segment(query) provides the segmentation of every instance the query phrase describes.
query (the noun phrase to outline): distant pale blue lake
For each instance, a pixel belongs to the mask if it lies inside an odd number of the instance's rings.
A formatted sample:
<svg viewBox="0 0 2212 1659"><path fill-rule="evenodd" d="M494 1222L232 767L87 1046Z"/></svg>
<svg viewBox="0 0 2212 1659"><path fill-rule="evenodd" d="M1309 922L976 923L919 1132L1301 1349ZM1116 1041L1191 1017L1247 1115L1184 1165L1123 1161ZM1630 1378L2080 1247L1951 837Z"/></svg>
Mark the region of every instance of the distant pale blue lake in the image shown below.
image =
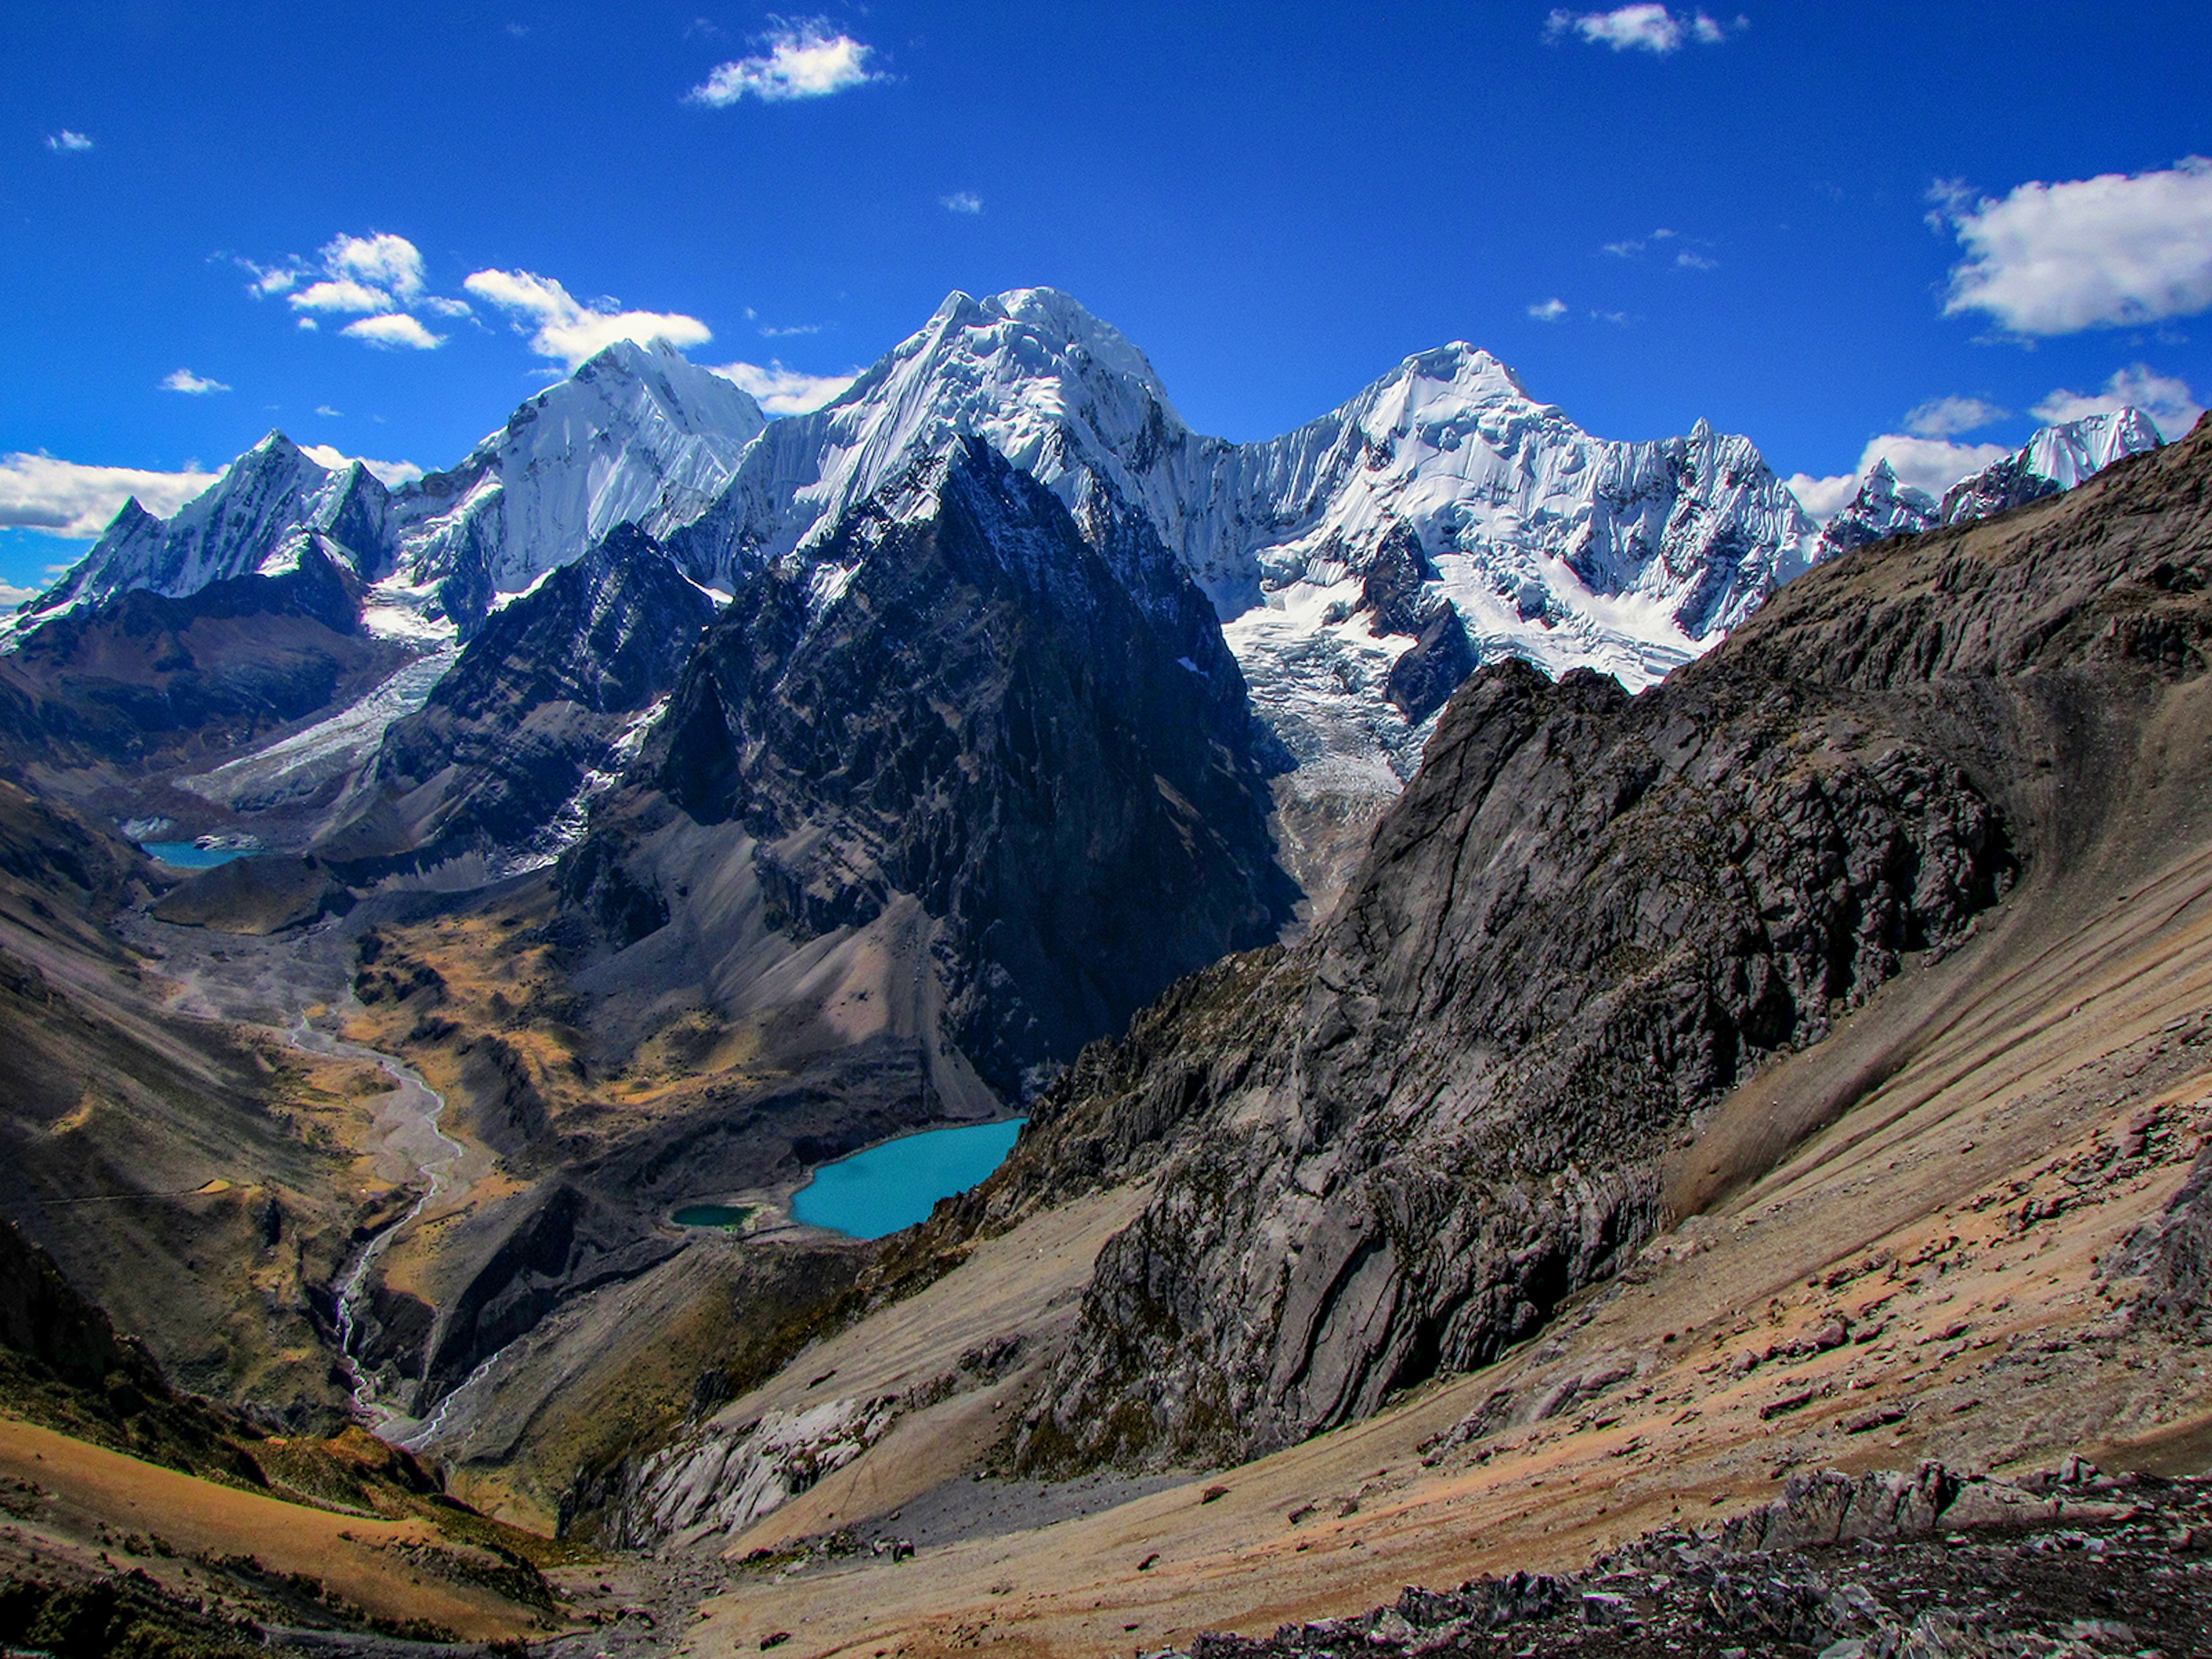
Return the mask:
<svg viewBox="0 0 2212 1659"><path fill-rule="evenodd" d="M191 841L180 842L149 842L141 844L143 851L152 859L174 868L196 870L210 868L241 858L252 856L264 849L258 847L202 848Z"/></svg>
<svg viewBox="0 0 2212 1659"><path fill-rule="evenodd" d="M817 1170L811 1182L795 1194L791 1209L796 1220L866 1240L881 1237L924 1220L937 1200L977 1186L998 1167L1013 1146L1024 1118L923 1133L886 1142Z"/></svg>

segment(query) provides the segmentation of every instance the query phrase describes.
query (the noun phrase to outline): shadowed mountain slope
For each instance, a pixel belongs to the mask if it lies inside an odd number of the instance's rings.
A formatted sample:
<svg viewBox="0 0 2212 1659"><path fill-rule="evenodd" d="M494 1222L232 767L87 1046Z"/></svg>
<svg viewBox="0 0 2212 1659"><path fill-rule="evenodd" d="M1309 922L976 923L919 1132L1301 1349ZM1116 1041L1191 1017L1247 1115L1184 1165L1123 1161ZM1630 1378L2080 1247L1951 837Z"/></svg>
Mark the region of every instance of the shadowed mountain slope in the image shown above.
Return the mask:
<svg viewBox="0 0 2212 1659"><path fill-rule="evenodd" d="M1058 501L978 440L964 440L947 458L921 461L847 518L811 560L773 566L741 590L685 672L624 793L595 815L593 834L563 865L563 891L588 911L617 963L683 952L693 982L735 988L813 943L858 938L904 902L918 907L932 943L908 967L933 1024L995 1091L1010 1095L1126 1018L1178 975L1273 934L1296 897L1272 857L1261 735L1204 595L1164 556L1146 562L1159 584L1141 605L1088 544ZM864 1011L844 1020L856 1032L878 1023Z"/></svg>
<svg viewBox="0 0 2212 1659"><path fill-rule="evenodd" d="M358 879L392 867L428 868L472 854L494 867L548 862L580 824L587 786L609 781L628 757L623 738L671 689L715 609L712 598L685 579L645 532L623 523L580 558L549 572L535 587L490 615L419 709L388 727L371 775L373 791L368 806L317 849Z"/></svg>

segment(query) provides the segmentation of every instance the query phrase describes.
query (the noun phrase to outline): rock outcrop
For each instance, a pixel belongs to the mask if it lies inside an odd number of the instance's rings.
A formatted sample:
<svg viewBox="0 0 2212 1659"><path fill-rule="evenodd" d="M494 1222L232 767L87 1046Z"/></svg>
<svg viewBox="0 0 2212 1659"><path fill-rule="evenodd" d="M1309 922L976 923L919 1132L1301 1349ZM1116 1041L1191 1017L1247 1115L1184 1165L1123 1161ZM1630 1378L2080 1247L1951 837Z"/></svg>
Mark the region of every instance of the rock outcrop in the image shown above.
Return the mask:
<svg viewBox="0 0 2212 1659"><path fill-rule="evenodd" d="M1419 775L1379 828L1342 907L1310 945L1179 988L1177 1009L1076 1066L976 1212L1020 1204L1024 1184L1158 1164L1150 1207L1103 1253L1078 1334L1023 1431L1021 1453L1036 1467L1249 1456L1373 1409L1391 1389L1482 1362L1538 1325L1563 1297L1620 1263L1658 1221L1657 1161L1723 1091L1766 1057L1817 1040L1917 952L1948 949L2037 858L2061 859L2091 828L2100 769L2120 764L2171 683L2203 674L2212 625L2212 426L2034 512L1870 549L1795 583L1717 653L1637 699L1587 672L1552 684L1512 663L1484 668L1446 708Z"/></svg>

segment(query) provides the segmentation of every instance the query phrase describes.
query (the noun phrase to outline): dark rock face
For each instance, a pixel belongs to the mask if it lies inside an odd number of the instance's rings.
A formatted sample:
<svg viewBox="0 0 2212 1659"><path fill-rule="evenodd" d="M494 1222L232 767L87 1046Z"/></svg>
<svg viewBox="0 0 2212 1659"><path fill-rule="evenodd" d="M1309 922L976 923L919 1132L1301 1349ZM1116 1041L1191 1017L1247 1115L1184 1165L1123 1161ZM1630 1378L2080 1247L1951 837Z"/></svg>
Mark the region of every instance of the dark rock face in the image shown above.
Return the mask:
<svg viewBox="0 0 2212 1659"><path fill-rule="evenodd" d="M422 708L387 731L374 770L380 791L375 806L326 840L321 850L359 877L397 865L425 867L457 856L527 848L568 811L592 775L619 769L616 744L630 721L669 691L714 611L714 600L681 575L656 542L630 525L620 526L580 559L554 571L534 590L489 616Z"/></svg>
<svg viewBox="0 0 2212 1659"><path fill-rule="evenodd" d="M2024 453L2004 459L1946 489L1939 508L1939 521L1948 526L1996 516L2013 508L2061 492L2061 484L2033 471Z"/></svg>
<svg viewBox="0 0 2212 1659"><path fill-rule="evenodd" d="M52 620L31 632L0 665L0 679L15 696L0 697L1 731L20 754L47 759L58 754L126 764L200 753L218 759L276 726L306 717L371 685L403 660L403 652L364 633L358 622L360 583L349 570L317 549L308 548L290 572L215 581L185 599L134 589Z"/></svg>
<svg viewBox="0 0 2212 1659"><path fill-rule="evenodd" d="M1519 663L1492 664L1459 692L1330 925L1304 948L1179 988L1179 1006L1074 1068L976 1212L1158 1161L1158 1189L1146 1213L1103 1252L1079 1330L1024 1431L1023 1454L1036 1466L1246 1457L1374 1409L1391 1388L1485 1362L1641 1242L1658 1221L1656 1167L1668 1141L1761 1057L1811 1042L1899 969L1905 953L1950 945L2007 888L2022 856L2063 856L2082 815L2046 815L2031 847L2008 826L2055 750L2087 801L2096 773L2172 680L2203 672L2212 610L2198 585L2212 541L2212 426L2160 457L2128 462L2033 518L1886 544L1803 577L1717 652L1635 700L1588 672L1551 684Z"/></svg>
<svg viewBox="0 0 2212 1659"><path fill-rule="evenodd" d="M1410 526L1400 526L1385 538L1363 582L1362 607L1370 613L1374 634L1412 635L1415 643L1394 663L1387 684L1387 699L1404 714L1409 725L1418 726L1436 712L1474 670L1480 659L1455 606L1438 595L1423 602L1423 584L1437 577Z"/></svg>
<svg viewBox="0 0 2212 1659"><path fill-rule="evenodd" d="M934 924L945 1034L1002 1091L1120 1024L1181 973L1274 934L1297 896L1272 858L1266 787L1244 685L1204 597L1163 550L1125 551L1121 571L1153 571L1157 583L1134 593L1085 539L1059 501L975 439L947 457L921 464L844 521L806 561L766 569L739 592L687 669L637 768L641 787L598 816L592 836L563 865L563 892L620 946L653 930L684 896L660 890L634 849L686 826L726 826L745 836L766 927L793 944L874 921L899 895L911 896Z"/></svg>

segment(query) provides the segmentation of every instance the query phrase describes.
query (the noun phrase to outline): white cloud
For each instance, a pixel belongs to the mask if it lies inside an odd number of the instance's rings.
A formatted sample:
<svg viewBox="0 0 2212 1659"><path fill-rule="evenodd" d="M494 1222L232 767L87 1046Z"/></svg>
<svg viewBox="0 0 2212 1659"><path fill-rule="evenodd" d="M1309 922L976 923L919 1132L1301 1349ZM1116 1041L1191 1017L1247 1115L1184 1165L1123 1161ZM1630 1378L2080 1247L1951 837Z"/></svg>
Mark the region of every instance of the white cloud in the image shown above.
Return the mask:
<svg viewBox="0 0 2212 1659"><path fill-rule="evenodd" d="M530 344L538 355L565 362L572 369L612 342L627 339L647 344L657 340L683 349L712 339L712 331L699 319L683 314L593 310L578 302L559 282L522 270L487 270L471 274L463 284L471 294L516 318L518 330L535 325Z"/></svg>
<svg viewBox="0 0 2212 1659"><path fill-rule="evenodd" d="M392 295L346 276L315 282L306 289L289 295L289 303L300 311L329 313L384 313L394 309Z"/></svg>
<svg viewBox="0 0 2212 1659"><path fill-rule="evenodd" d="M1844 507L1856 494L1861 480L1855 472L1828 477L1820 477L1800 472L1784 481L1807 513L1815 520L1824 522Z"/></svg>
<svg viewBox="0 0 2212 1659"><path fill-rule="evenodd" d="M349 456L330 445L302 445L301 452L319 465L333 471L340 470L358 458L365 468L388 488L395 489L422 477L425 472L422 467L408 461L386 461Z"/></svg>
<svg viewBox="0 0 2212 1659"><path fill-rule="evenodd" d="M161 384L162 388L190 395L204 395L232 390L229 386L215 380L195 374L187 368L179 368L163 379Z"/></svg>
<svg viewBox="0 0 2212 1659"><path fill-rule="evenodd" d="M380 349L429 350L444 343L447 337L432 333L416 319L409 313L394 312L362 318L344 326L341 333Z"/></svg>
<svg viewBox="0 0 2212 1659"><path fill-rule="evenodd" d="M39 590L24 588L0 580L0 609L14 611L37 596Z"/></svg>
<svg viewBox="0 0 2212 1659"><path fill-rule="evenodd" d="M739 362L715 367L710 371L728 380L757 398L766 414L781 416L805 413L830 402L857 379L857 371L842 375L814 375L786 368L774 359L766 367Z"/></svg>
<svg viewBox="0 0 2212 1659"><path fill-rule="evenodd" d="M1590 313L1591 319L1607 322L1618 326L1627 326L1630 319L1627 313L1620 311L1601 311L1593 309Z"/></svg>
<svg viewBox="0 0 2212 1659"><path fill-rule="evenodd" d="M2008 417L2010 412L1977 397L1948 396L1926 402L1908 413L1904 422L1907 434L1921 437L1943 438L1983 428Z"/></svg>
<svg viewBox="0 0 2212 1659"><path fill-rule="evenodd" d="M249 290L258 297L283 293L295 313L301 330L317 331L317 315L351 315L359 319L340 329L343 335L381 349L434 349L448 337L434 332L410 313L417 311L444 317L467 317L473 314L466 301L428 293L423 260L418 249L406 237L375 231L365 236L338 234L319 250L314 267L295 258L271 267L241 258L236 261L255 276ZM301 289L298 283L310 276L315 277Z"/></svg>
<svg viewBox="0 0 2212 1659"><path fill-rule="evenodd" d="M1616 52L1640 50L1663 56L1679 50L1687 41L1715 46L1724 41L1730 27L1702 10L1680 17L1661 3L1634 3L1607 11L1577 14L1555 9L1548 17L1544 38L1553 43L1572 33L1589 44L1607 46ZM1739 15L1732 26L1738 30L1747 26L1748 19Z"/></svg>
<svg viewBox="0 0 2212 1659"><path fill-rule="evenodd" d="M317 405L316 413L327 418L343 418L343 411L328 405Z"/></svg>
<svg viewBox="0 0 2212 1659"><path fill-rule="evenodd" d="M1952 484L2014 453L2012 446L1994 443L1966 444L1910 434L1885 434L1870 441L1862 457L1859 472L1863 478L1879 460L1887 459L1901 483L1918 488L1938 498Z"/></svg>
<svg viewBox="0 0 2212 1659"><path fill-rule="evenodd" d="M280 265L265 266L241 256L234 256L233 259L237 265L252 274L254 279L246 290L257 298L288 292L295 285L301 275L298 261L290 261Z"/></svg>
<svg viewBox="0 0 2212 1659"><path fill-rule="evenodd" d="M2094 327L2137 325L2212 309L2212 159L2191 155L2167 170L2132 175L2106 174L2080 181L2022 184L2004 198L1973 199L1956 183L1939 183L1931 192L1936 219L1954 231L1968 256L1953 272L1945 314L1979 309L2020 335L2061 335Z"/></svg>
<svg viewBox="0 0 2212 1659"><path fill-rule="evenodd" d="M1648 245L1644 240L1631 239L1603 245L1601 251L1614 257L1627 258L1637 257L1644 252Z"/></svg>
<svg viewBox="0 0 2212 1659"><path fill-rule="evenodd" d="M689 95L692 100L716 106L726 106L750 95L772 102L827 96L882 78L866 67L874 49L842 33L832 34L827 20L810 19L790 21L762 39L767 53L722 64Z"/></svg>
<svg viewBox="0 0 2212 1659"><path fill-rule="evenodd" d="M394 234L374 232L366 238L339 234L320 252L325 270L334 278L350 278L388 290L404 301L413 301L424 289L423 263L420 252L409 240Z"/></svg>
<svg viewBox="0 0 2212 1659"><path fill-rule="evenodd" d="M1887 459L1900 483L1921 489L1938 500L1952 484L2016 452L2002 444L1965 444L1909 434L1886 434L1868 441L1854 473L1824 478L1797 473L1786 482L1809 514L1823 520L1849 503L1862 482L1879 462Z"/></svg>
<svg viewBox="0 0 2212 1659"><path fill-rule="evenodd" d="M2158 374L2143 363L2117 370L2100 392L2087 395L2063 389L2055 390L2031 411L2039 419L2052 425L2132 405L2148 416L2170 442L2187 434L2204 411L2188 383L2181 378Z"/></svg>
<svg viewBox="0 0 2212 1659"><path fill-rule="evenodd" d="M950 211L964 215L980 215L983 210L983 202L980 196L973 191L962 190L940 198L941 205Z"/></svg>
<svg viewBox="0 0 2212 1659"><path fill-rule="evenodd" d="M97 537L128 498L134 495L148 511L166 518L214 483L216 475L191 471L172 473L71 463L38 454L15 453L0 457L0 528L28 528L78 539Z"/></svg>
<svg viewBox="0 0 2212 1659"><path fill-rule="evenodd" d="M1685 250L1677 253L1675 263L1678 267L1699 270L1712 270L1719 268L1718 262L1710 258L1689 250Z"/></svg>
<svg viewBox="0 0 2212 1659"><path fill-rule="evenodd" d="M1546 301L1530 304L1526 310L1530 318L1545 322L1556 322L1565 316L1570 308L1563 300L1555 296Z"/></svg>
<svg viewBox="0 0 2212 1659"><path fill-rule="evenodd" d="M59 153L78 153L91 150L94 147L93 139L82 133L65 129L47 137L46 143L48 149Z"/></svg>
<svg viewBox="0 0 2212 1659"><path fill-rule="evenodd" d="M821 324L777 325L762 325L757 331L762 337L767 338L789 337L817 334L823 331L825 325Z"/></svg>

